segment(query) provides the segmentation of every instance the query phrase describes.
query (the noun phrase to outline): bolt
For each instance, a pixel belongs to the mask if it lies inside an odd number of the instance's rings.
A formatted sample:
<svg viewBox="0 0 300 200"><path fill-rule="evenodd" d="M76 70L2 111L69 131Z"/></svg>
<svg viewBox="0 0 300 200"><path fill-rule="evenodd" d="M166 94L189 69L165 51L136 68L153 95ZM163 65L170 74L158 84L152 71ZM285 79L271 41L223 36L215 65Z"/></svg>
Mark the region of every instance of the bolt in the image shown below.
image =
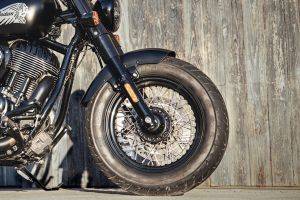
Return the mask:
<svg viewBox="0 0 300 200"><path fill-rule="evenodd" d="M12 155L12 151L11 150L7 150L6 154L7 152L7 155Z"/></svg>
<svg viewBox="0 0 300 200"><path fill-rule="evenodd" d="M150 117L146 117L145 120L146 123L148 124L152 124L152 119Z"/></svg>
<svg viewBox="0 0 300 200"><path fill-rule="evenodd" d="M138 74L137 73L133 73L133 77L136 78L138 78Z"/></svg>
<svg viewBox="0 0 300 200"><path fill-rule="evenodd" d="M17 151L18 149L19 148L15 145L15 147L14 145L12 149L14 150L12 151Z"/></svg>

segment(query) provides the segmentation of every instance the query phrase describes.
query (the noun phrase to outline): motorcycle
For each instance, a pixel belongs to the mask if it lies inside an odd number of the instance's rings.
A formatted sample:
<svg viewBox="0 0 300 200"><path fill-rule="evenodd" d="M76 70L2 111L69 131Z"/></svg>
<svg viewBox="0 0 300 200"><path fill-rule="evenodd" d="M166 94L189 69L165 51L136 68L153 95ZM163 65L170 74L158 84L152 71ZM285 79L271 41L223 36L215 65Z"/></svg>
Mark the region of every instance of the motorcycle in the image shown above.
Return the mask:
<svg viewBox="0 0 300 200"><path fill-rule="evenodd" d="M101 70L92 82L80 103L86 108L86 136L89 148L96 165L111 181L125 190L140 195L175 195L182 194L197 186L208 178L218 166L227 146L229 130L228 115L224 101L218 89L206 75L194 66L177 58L175 52L163 49L145 49L124 53L114 33L118 30L120 24L121 8L119 0L98 0L93 4L87 0L1 0L0 5L0 110L1 117L0 126L0 166L13 166L21 176L35 183L45 190L54 190L60 187L48 188L27 169L29 164L42 163L44 158L70 129L64 122L80 54L87 47L91 48L99 60ZM61 27L65 24L71 24L76 31L68 44L59 43L58 39L61 34ZM60 64L56 54L62 54L64 58Z"/></svg>

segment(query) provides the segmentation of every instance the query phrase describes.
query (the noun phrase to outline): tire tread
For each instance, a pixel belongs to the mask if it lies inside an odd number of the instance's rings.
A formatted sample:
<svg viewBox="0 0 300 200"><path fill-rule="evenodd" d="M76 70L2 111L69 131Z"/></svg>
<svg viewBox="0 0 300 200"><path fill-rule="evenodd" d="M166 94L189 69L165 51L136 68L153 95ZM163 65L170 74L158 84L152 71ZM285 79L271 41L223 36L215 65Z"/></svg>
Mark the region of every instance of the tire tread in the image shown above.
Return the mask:
<svg viewBox="0 0 300 200"><path fill-rule="evenodd" d="M96 148L93 144L92 134L89 134L91 130L89 129L90 119L91 118L87 117L86 124L88 146L97 166L98 166L107 177L110 180L125 190L138 195L147 195L154 196L161 195L174 196L181 195L197 186L206 180L210 176L220 163L225 152L227 146L229 134L229 125L228 116L224 100L217 88L210 79L201 71L192 65L190 64L175 58L168 57L163 62L173 65L188 73L198 80L199 83L205 88L213 103L217 118L216 134L213 145L210 150L210 152L205 161L199 167L196 171L183 181L178 184L178 182L164 187L159 187L145 188L138 185L134 185L125 181L121 178L117 176L106 166L97 153ZM87 108L87 116L90 116L92 106L95 100L95 97Z"/></svg>

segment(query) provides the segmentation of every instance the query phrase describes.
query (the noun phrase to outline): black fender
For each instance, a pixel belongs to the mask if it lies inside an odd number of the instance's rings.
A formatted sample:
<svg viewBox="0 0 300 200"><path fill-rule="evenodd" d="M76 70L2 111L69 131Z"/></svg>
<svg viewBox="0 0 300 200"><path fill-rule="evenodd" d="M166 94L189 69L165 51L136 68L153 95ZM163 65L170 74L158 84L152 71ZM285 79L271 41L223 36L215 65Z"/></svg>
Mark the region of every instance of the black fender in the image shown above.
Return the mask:
<svg viewBox="0 0 300 200"><path fill-rule="evenodd" d="M121 56L121 59L124 65L128 68L134 68L138 63L138 65L149 64L157 64L159 63L167 57L175 57L176 53L173 51L162 49L155 49L151 48L153 49L143 49L130 52L127 53ZM110 71L110 67L109 66L105 66L99 73L93 81L89 87L87 91L81 101L81 105L85 107L87 106L97 92L103 87L105 83L110 82L111 78L112 80L112 75Z"/></svg>

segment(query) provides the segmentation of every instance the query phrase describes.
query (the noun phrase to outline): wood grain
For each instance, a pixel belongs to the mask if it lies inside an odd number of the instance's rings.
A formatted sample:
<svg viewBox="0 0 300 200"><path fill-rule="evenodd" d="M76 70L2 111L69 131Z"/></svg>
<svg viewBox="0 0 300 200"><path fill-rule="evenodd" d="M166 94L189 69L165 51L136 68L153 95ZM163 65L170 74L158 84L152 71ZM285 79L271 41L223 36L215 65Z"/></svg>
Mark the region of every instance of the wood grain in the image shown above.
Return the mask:
<svg viewBox="0 0 300 200"><path fill-rule="evenodd" d="M300 0L189 0L121 0L123 10L121 27L118 33L122 39L122 45L125 51L129 51L142 48L153 47L171 49L176 51L179 57L195 65L207 74L217 85L224 97L228 108L230 121L230 136L228 149L223 160L215 173L201 186L300 186L300 54ZM40 178L47 180L53 176L49 184L54 185L62 181L66 186L77 187L113 185L94 167L85 143L83 119L86 117L83 109L79 105L80 99L95 75L100 71L96 57L89 51L86 57L78 69L68 115L66 122L73 127L72 137L65 136L48 160L48 164L37 169ZM0 168L0 186L29 186L19 178L11 168ZM74 31L69 27L65 27L61 41L66 43L71 37Z"/></svg>

